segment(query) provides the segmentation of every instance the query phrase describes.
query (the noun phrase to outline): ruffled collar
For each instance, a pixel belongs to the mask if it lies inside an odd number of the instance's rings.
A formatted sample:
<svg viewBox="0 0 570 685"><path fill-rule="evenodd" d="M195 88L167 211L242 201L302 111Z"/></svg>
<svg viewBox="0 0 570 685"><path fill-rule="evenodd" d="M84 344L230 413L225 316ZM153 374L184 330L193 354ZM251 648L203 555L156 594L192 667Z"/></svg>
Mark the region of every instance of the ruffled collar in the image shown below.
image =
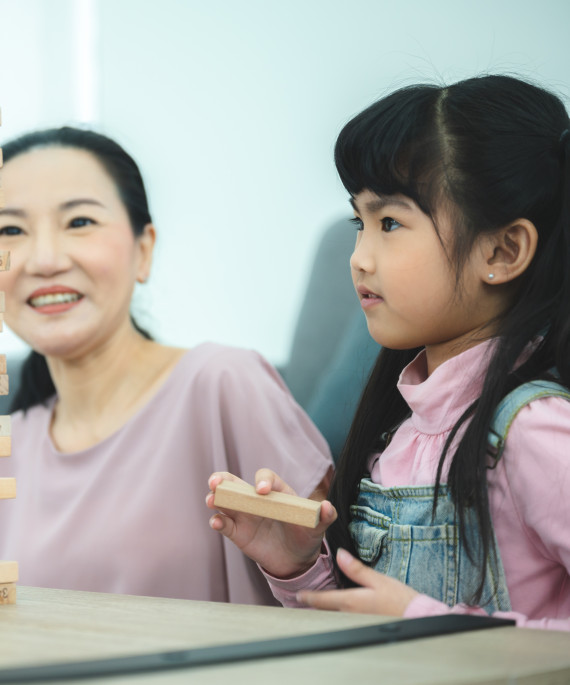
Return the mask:
<svg viewBox="0 0 570 685"><path fill-rule="evenodd" d="M428 434L439 434L450 430L464 412L481 394L486 371L490 361L495 339L490 339L479 344L452 358L442 364L428 377L425 350L419 353L413 361L405 367L400 376L397 387L402 396L412 411L411 422L418 431Z"/></svg>

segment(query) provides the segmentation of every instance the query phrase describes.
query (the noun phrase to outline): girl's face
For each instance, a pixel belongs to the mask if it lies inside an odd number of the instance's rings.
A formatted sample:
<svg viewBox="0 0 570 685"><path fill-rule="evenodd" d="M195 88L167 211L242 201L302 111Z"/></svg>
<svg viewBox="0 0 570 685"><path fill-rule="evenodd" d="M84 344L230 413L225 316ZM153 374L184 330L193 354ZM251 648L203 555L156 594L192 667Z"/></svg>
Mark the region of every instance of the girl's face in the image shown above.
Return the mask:
<svg viewBox="0 0 570 685"><path fill-rule="evenodd" d="M6 163L2 171L5 205L0 211L0 250L10 250L10 269L0 273L0 289L6 292L6 321L13 331L39 352L48 356L76 358L96 348L129 325L129 307L135 281L148 277L154 239L154 229L150 224L139 239L134 236L127 213L114 182L93 154L74 148L48 147L21 154Z"/></svg>
<svg viewBox="0 0 570 685"><path fill-rule="evenodd" d="M383 346L394 349L407 349L426 346L429 372L445 360L482 340L481 331L486 327L493 315L482 275L487 267L482 262L482 255L475 245L461 275L459 291L455 272L448 259L452 228L448 221L441 221L439 237L432 221L411 199L401 195L381 197L365 189L352 200L359 230L354 251L350 261L353 280L373 338Z"/></svg>

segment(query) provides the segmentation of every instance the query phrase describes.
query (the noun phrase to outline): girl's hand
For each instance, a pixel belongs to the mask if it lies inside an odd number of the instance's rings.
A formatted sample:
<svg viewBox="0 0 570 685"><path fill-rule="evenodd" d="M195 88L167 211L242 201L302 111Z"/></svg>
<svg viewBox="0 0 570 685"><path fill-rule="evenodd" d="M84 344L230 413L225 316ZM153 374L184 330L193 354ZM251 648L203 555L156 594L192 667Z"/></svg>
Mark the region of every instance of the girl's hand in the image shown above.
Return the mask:
<svg viewBox="0 0 570 685"><path fill-rule="evenodd" d="M336 511L330 502L325 500L321 502L320 524L313 529L235 511L221 510L210 519L210 526L228 538L241 549L241 551L263 567L271 575L281 578L293 577L308 569L318 557L321 549L324 532L336 518ZM261 469L256 473L255 480L256 491L260 494L267 494L273 490L293 495L297 494L273 472L268 469ZM216 509L214 502L215 489L222 480L242 481L228 472L218 472L211 475L208 482L211 491L206 498L206 503L209 508Z"/></svg>
<svg viewBox="0 0 570 685"><path fill-rule="evenodd" d="M410 603L419 593L403 583L395 579L380 573L370 568L354 557L347 551L341 548L337 552L337 562L339 567L347 577L362 587L339 590L315 592L305 591L298 592L297 600L308 606L318 609L397 616L402 616Z"/></svg>

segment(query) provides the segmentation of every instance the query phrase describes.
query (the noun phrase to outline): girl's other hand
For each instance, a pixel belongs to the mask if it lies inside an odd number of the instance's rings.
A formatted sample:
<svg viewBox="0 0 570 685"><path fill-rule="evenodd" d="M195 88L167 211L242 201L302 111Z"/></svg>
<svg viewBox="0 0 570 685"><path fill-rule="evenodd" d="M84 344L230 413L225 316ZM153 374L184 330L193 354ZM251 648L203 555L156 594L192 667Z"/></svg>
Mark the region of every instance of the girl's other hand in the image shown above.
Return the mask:
<svg viewBox="0 0 570 685"><path fill-rule="evenodd" d="M263 567L268 574L280 578L289 578L300 574L309 568L315 561L320 553L325 530L337 517L336 511L330 502L323 500L321 504L320 522L316 528L312 529L240 512L223 509L210 518L210 527L221 533L239 547L241 551ZM258 494L268 494L271 490L293 495L297 494L279 476L269 469L261 469L255 475L255 487ZM215 488L224 480L244 482L237 477L227 472L216 472L209 477L208 484L211 490L206 497L206 503L209 508L216 509L214 502Z"/></svg>
<svg viewBox="0 0 570 685"><path fill-rule="evenodd" d="M410 603L419 593L407 585L395 579L380 573L367 566L343 549L338 549L337 554L337 563L342 572L361 587L338 590L316 592L306 591L299 592L297 596L298 601L308 606L318 609L384 615L389 616L402 616Z"/></svg>

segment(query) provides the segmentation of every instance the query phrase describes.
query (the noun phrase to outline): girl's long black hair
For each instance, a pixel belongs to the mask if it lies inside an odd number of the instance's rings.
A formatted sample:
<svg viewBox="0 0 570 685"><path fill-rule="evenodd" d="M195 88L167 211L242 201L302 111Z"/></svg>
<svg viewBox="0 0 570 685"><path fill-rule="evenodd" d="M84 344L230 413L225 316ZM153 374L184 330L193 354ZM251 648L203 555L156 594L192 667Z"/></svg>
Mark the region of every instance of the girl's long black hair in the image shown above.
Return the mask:
<svg viewBox="0 0 570 685"><path fill-rule="evenodd" d="M420 85L400 89L358 114L342 129L335 147L335 161L340 178L352 197L366 189L381 195L401 193L413 199L437 226L438 210L444 208L454 222L455 238L448 251L460 288L462 268L479 234L493 232L523 217L535 223L539 238L535 257L520 281L513 304L499 323L497 338L480 397L455 425L441 455L436 481L435 509L443 464L458 429L468 423L451 461L447 480L456 508L461 539L481 570L480 585L473 589L472 603L480 602L489 555L495 553L487 490L488 448L487 437L492 416L500 400L515 387L531 379L550 378L555 367L561 383L570 388L570 153L569 116L559 97L531 83L510 76L488 75L465 80L450 86ZM382 350L364 391L337 468L329 497L340 515L326 535L334 552L341 546L357 553L348 531L351 504L355 504L369 454L383 450L383 435L395 429L410 413L396 386L400 372L420 350ZM482 529L479 549L470 549L465 532L465 510L472 506ZM531 341L537 341L522 366L516 364Z"/></svg>
<svg viewBox="0 0 570 685"><path fill-rule="evenodd" d="M142 235L145 225L152 222L145 188L141 173L135 161L120 145L110 138L94 131L69 127L62 127L31 132L14 139L3 146L3 158L5 164L15 157L36 149L51 147L67 147L86 151L92 154L105 169L114 182L128 214L132 230L135 237ZM25 360L22 367L19 388L11 403L10 411L26 410L35 405L46 401L56 392L45 357L33 350ZM139 326L131 315L131 321L134 327L144 338L151 339L150 334Z"/></svg>

